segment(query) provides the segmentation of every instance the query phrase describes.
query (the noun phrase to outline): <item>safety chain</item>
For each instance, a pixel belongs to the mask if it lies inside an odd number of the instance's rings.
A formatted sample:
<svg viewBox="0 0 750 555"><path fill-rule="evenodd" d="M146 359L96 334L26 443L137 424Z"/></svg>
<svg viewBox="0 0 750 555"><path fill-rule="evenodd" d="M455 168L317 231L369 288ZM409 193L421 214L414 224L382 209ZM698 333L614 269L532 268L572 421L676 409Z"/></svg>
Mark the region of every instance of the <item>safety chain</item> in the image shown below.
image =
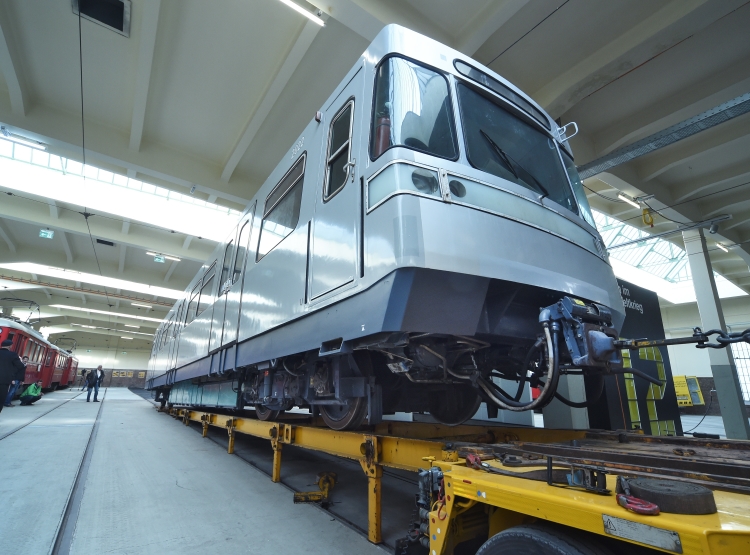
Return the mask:
<svg viewBox="0 0 750 555"><path fill-rule="evenodd" d="M728 333L722 330L710 330L706 332L702 332L701 328L695 327L693 336L697 338L700 337L704 340L699 342L696 346L698 348L725 348L730 344L743 342L750 343L750 329L747 329L741 332ZM706 342L711 335L717 335L716 339L716 343Z"/></svg>

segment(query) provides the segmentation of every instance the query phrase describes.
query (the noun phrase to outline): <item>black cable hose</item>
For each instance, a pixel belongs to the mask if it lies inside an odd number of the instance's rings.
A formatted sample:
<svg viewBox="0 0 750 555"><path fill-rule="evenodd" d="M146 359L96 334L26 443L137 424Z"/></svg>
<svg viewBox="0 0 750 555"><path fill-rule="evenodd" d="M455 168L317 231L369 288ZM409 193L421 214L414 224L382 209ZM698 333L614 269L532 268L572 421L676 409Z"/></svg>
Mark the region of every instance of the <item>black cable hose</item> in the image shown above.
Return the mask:
<svg viewBox="0 0 750 555"><path fill-rule="evenodd" d="M529 350L525 358L522 371L523 373L519 381L518 388L516 394L512 399L517 402L520 401L526 381L528 381L526 374L528 368L531 361L532 355L538 350L542 343L542 338L540 337Z"/></svg>
<svg viewBox="0 0 750 555"><path fill-rule="evenodd" d="M587 408L600 400L604 390L604 376L599 374L598 386L597 391L593 398L583 402L577 402L571 401L560 394L556 392L555 393L554 397L564 404L573 408Z"/></svg>

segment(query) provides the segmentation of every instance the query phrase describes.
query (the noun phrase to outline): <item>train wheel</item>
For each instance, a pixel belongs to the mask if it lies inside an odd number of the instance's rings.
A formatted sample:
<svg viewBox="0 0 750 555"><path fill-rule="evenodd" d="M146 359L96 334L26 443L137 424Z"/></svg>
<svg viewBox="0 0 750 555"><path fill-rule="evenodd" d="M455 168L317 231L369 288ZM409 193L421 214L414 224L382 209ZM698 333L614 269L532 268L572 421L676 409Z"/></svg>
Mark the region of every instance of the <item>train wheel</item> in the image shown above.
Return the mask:
<svg viewBox="0 0 750 555"><path fill-rule="evenodd" d="M356 429L361 425L366 415L367 409L367 397L360 397L358 398L349 398L346 405L321 405L320 410L321 416L328 427L335 430Z"/></svg>
<svg viewBox="0 0 750 555"><path fill-rule="evenodd" d="M478 409L481 403L481 399L473 388L462 386L455 386L444 390L429 394L429 412L439 423L450 426L455 426L461 424L472 417Z"/></svg>
<svg viewBox="0 0 750 555"><path fill-rule="evenodd" d="M570 533L561 528L543 525L522 525L507 529L491 538L480 547L475 555L613 555L611 551L595 538L586 534Z"/></svg>
<svg viewBox="0 0 750 555"><path fill-rule="evenodd" d="M262 421L271 421L276 419L279 415L280 411L278 410L273 410L259 404L255 405L255 410L257 418Z"/></svg>

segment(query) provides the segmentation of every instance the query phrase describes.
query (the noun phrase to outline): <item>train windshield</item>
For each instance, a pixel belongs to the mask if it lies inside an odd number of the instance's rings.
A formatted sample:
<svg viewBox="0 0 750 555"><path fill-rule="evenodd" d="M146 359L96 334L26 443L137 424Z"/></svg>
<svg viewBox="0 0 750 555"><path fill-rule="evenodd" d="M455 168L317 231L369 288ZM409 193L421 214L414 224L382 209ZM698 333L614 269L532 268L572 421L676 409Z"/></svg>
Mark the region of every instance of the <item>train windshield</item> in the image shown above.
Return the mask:
<svg viewBox="0 0 750 555"><path fill-rule="evenodd" d="M463 84L457 86L468 159L472 166L517 184L533 191L543 197L549 198L578 215L577 208L566 172L561 162L556 142L530 124L523 121L510 112Z"/></svg>
<svg viewBox="0 0 750 555"><path fill-rule="evenodd" d="M433 155L449 159L457 159L457 143L454 129L448 82L444 75L399 57L390 57L380 64L377 71L370 151L373 160L377 158L388 149L395 146L403 146Z"/></svg>

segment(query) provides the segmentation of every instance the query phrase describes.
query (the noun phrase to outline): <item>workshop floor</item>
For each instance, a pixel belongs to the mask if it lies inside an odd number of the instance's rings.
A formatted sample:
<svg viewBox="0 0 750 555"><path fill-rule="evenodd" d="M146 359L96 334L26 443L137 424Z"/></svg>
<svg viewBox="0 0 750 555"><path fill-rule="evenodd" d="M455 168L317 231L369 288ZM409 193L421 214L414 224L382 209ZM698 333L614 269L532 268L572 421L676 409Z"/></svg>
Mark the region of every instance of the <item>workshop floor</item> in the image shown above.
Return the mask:
<svg viewBox="0 0 750 555"><path fill-rule="evenodd" d="M153 404L124 388L100 390L101 403L85 403L85 393L67 390L50 393L31 407L6 408L0 415L0 530L3 555L90 555L108 553L123 555L295 553L318 554L383 553L382 549L370 544L362 535L314 506L293 505L289 489L272 483L268 477L237 456L227 456L224 444L202 438L199 433L156 411Z"/></svg>

